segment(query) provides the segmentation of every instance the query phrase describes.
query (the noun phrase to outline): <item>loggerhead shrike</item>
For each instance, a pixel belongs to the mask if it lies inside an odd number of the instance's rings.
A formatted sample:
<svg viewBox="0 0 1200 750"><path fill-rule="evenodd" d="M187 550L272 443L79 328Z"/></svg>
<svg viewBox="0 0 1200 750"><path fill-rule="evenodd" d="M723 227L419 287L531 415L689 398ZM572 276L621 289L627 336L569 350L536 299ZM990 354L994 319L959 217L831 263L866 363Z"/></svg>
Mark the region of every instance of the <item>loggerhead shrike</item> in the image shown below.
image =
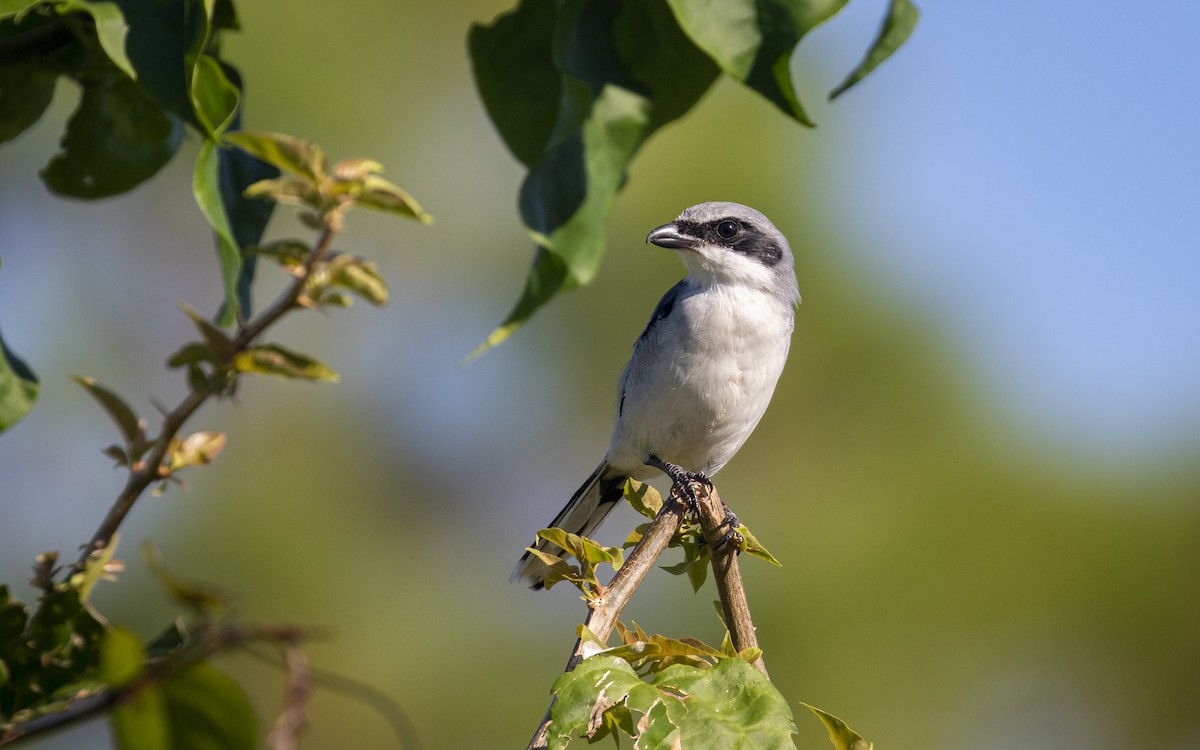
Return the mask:
<svg viewBox="0 0 1200 750"><path fill-rule="evenodd" d="M791 250L785 237L761 212L732 202L707 202L685 209L676 220L650 231L646 242L678 251L688 274L660 299L620 378L616 422L605 458L549 526L588 537L622 498L627 478L645 480L660 469L690 493L690 481L706 483L740 449L764 414L786 359L794 324L794 308L800 301ZM542 589L548 566L527 551L516 565L511 579ZM539 539L536 548L557 552L557 546Z"/></svg>

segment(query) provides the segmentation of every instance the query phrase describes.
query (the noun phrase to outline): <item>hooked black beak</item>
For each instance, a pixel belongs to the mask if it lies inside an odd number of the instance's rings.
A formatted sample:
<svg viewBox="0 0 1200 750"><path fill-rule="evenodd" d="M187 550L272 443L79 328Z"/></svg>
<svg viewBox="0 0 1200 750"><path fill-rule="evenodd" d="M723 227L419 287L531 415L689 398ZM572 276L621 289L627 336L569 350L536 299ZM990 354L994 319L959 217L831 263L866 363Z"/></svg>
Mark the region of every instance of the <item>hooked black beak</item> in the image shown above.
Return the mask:
<svg viewBox="0 0 1200 750"><path fill-rule="evenodd" d="M698 241L697 239L681 232L673 222L659 227L650 232L646 239L647 242L662 247L674 249L693 249Z"/></svg>

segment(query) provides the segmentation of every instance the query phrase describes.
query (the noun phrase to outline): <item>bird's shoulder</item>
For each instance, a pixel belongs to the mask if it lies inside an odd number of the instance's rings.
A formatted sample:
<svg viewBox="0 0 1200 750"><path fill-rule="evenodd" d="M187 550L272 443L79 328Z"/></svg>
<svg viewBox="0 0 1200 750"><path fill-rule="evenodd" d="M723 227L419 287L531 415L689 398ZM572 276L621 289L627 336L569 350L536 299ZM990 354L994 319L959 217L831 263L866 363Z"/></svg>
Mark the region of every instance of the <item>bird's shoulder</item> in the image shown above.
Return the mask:
<svg viewBox="0 0 1200 750"><path fill-rule="evenodd" d="M669 318L674 311L679 298L689 289L688 279L684 278L669 289L659 301L653 311L650 319L635 344L647 338L656 327Z"/></svg>

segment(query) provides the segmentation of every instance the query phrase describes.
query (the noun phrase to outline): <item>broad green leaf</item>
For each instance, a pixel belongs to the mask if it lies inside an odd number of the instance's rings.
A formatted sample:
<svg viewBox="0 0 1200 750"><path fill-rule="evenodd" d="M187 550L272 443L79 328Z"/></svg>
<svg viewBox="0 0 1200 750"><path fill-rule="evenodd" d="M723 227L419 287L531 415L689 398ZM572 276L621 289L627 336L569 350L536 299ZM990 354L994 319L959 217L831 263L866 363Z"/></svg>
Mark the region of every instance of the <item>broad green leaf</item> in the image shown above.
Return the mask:
<svg viewBox="0 0 1200 750"><path fill-rule="evenodd" d="M522 0L514 10L501 15L489 26L473 23L468 34L468 45L476 86L491 119L513 155L528 168L538 160L555 128L562 92L562 79L553 59L553 41L558 3L553 0Z"/></svg>
<svg viewBox="0 0 1200 750"><path fill-rule="evenodd" d="M0 432L6 430L22 419L32 408L40 389L39 381L28 365L11 351L0 335Z"/></svg>
<svg viewBox="0 0 1200 750"><path fill-rule="evenodd" d="M297 379L338 381L338 374L311 357L287 349L277 344L268 344L253 347L238 353L233 360L233 368L239 372L268 374Z"/></svg>
<svg viewBox="0 0 1200 750"><path fill-rule="evenodd" d="M116 67L131 78L136 78L137 74L126 52L126 40L129 32L129 28L119 3L108 0L66 0L56 7L60 14L79 11L89 14L95 23L95 28L100 45L104 52Z"/></svg>
<svg viewBox="0 0 1200 750"><path fill-rule="evenodd" d="M224 672L206 661L185 668L175 674L163 685L161 690L169 723L171 750L254 750L257 742L256 719L253 708L243 688Z"/></svg>
<svg viewBox="0 0 1200 750"><path fill-rule="evenodd" d="M220 175L219 148L214 141L206 139L200 146L193 177L193 193L197 203L214 231L225 290L225 296L218 322L222 326L232 325L243 314L239 306L238 281L242 266L241 252L232 234L232 230L222 197Z"/></svg>
<svg viewBox="0 0 1200 750"><path fill-rule="evenodd" d="M687 111L715 79L717 68L678 27L664 0L636 0L621 4L598 0L578 0L556 3L545 0L524 0L515 10L490 24L472 27L469 43L479 93L508 147L530 170L521 188L519 203L521 217L536 245L533 262L524 289L510 312L471 357L505 340L538 309L557 294L592 281L605 249L605 226L614 198L626 178L626 167L642 143L657 128Z"/></svg>
<svg viewBox="0 0 1200 750"><path fill-rule="evenodd" d="M670 667L652 676L652 684L671 693L685 695L686 699L677 703L667 703L668 714L673 714L680 729L681 747L718 747L724 750L790 750L795 748L790 736L796 731L788 703L764 675L741 659L722 659L712 668L702 668L680 665Z"/></svg>
<svg viewBox="0 0 1200 750"><path fill-rule="evenodd" d="M118 427L127 444L131 444L138 440L142 433L138 417L132 408L114 392L100 385L94 378L87 376L72 375L71 379L85 389L102 407Z"/></svg>
<svg viewBox="0 0 1200 750"><path fill-rule="evenodd" d="M128 191L155 174L175 153L181 142L182 128L178 120L170 115L144 93L137 83L117 71L80 73L77 79L84 89L80 102L70 119L60 144L61 149L40 173L43 180L52 191L64 196L89 199L108 197Z"/></svg>
<svg viewBox="0 0 1200 750"><path fill-rule="evenodd" d="M210 138L218 138L231 122L240 101L240 91L226 76L221 64L211 55L202 54L197 57L193 70L190 91L191 99L197 118Z"/></svg>
<svg viewBox="0 0 1200 750"><path fill-rule="evenodd" d="M116 746L121 750L168 750L171 746L169 742L169 730L162 693L158 685L147 685L131 691L117 702L110 716ZM140 640L133 632L118 628L108 631L100 646L100 674L103 681L116 690L126 688L140 676L144 670L145 652Z"/></svg>
<svg viewBox="0 0 1200 750"><path fill-rule="evenodd" d="M572 738L583 736L596 727L592 719L634 693L641 699L640 704L653 704L655 690L643 682L627 661L611 655L597 655L583 660L574 670L559 677L552 688L556 699L551 709L551 722L547 733L548 747L552 750L566 747Z"/></svg>
<svg viewBox="0 0 1200 750"><path fill-rule="evenodd" d="M828 731L830 739L836 750L871 750L873 743L869 743L851 729L840 719L818 708L802 702L801 704L810 710L824 724Z"/></svg>
<svg viewBox="0 0 1200 750"><path fill-rule="evenodd" d="M311 181L315 186L323 182L328 171L327 158L319 146L290 135L276 133L245 130L223 134L223 141L242 149L259 159L284 171L304 177Z"/></svg>
<svg viewBox="0 0 1200 750"><path fill-rule="evenodd" d="M38 121L52 100L58 76L55 72L36 64L18 64L0 65L0 143L5 143L15 138Z"/></svg>
<svg viewBox="0 0 1200 750"><path fill-rule="evenodd" d="M636 511L650 519L654 519L660 511L663 503L661 494L650 484L631 479L626 482L624 493L627 500Z"/></svg>
<svg viewBox="0 0 1200 750"><path fill-rule="evenodd" d="M887 14L876 38L862 61L847 77L844 81L829 94L829 99L833 100L860 81L904 44L911 35L919 18L919 11L910 0L890 0Z"/></svg>
<svg viewBox="0 0 1200 750"><path fill-rule="evenodd" d="M726 0L720 4L703 0L668 0L680 25L693 41L711 57L727 74L754 90L787 114L808 127L815 125L806 114L794 90L790 62L795 47L807 33L837 13L849 0Z"/></svg>

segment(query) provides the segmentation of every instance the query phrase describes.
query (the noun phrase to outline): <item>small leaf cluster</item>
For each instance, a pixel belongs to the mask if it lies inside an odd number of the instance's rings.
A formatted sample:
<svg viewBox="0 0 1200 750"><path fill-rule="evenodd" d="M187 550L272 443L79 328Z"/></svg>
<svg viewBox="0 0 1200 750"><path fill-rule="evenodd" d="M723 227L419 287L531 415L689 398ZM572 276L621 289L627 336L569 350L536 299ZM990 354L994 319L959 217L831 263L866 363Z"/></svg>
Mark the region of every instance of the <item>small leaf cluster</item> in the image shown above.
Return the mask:
<svg viewBox="0 0 1200 750"><path fill-rule="evenodd" d="M40 573L35 581L42 590L38 607L34 610L12 596L7 585L0 584L0 739L16 724L31 720L44 713L64 710L74 702L95 694L103 685L96 671L100 657L100 646L106 630L106 624L87 603L79 587L66 584L53 585L55 554L49 553L39 557Z"/></svg>
<svg viewBox="0 0 1200 750"><path fill-rule="evenodd" d="M603 563L611 565L617 571L624 561L621 549L603 546L591 539L555 527L539 530L536 536L557 546L563 554L556 554L530 547L526 550L550 567L545 576L545 587L549 589L558 582L567 581L578 587L586 600L593 600L599 597L604 589L597 576L597 566Z"/></svg>
<svg viewBox="0 0 1200 750"><path fill-rule="evenodd" d="M261 132L242 131L225 135L224 141L279 169L282 176L261 180L247 187L245 195L250 198L267 198L276 202L300 206L306 209L300 219L315 230L330 226L336 231L341 229L341 216L351 207L356 205L430 223L432 219L409 193L381 176L383 168L378 162L360 157L339 160L331 169L325 152L315 144L284 134Z"/></svg>
<svg viewBox="0 0 1200 750"><path fill-rule="evenodd" d="M490 117L512 154L529 170L520 190L519 213L537 248L525 286L512 310L480 347L480 351L504 340L554 295L591 282L597 271L605 249L605 224L616 195L626 181L626 170L643 143L660 128L686 114L723 74L751 89L801 125L813 125L794 90L790 60L799 41L845 6L849 0L816 3L799 0L566 0L521 0L514 9L487 25L474 25L467 39L476 85ZM831 95L837 96L865 77L908 39L919 16L910 0L891 0L882 28L863 60Z"/></svg>

